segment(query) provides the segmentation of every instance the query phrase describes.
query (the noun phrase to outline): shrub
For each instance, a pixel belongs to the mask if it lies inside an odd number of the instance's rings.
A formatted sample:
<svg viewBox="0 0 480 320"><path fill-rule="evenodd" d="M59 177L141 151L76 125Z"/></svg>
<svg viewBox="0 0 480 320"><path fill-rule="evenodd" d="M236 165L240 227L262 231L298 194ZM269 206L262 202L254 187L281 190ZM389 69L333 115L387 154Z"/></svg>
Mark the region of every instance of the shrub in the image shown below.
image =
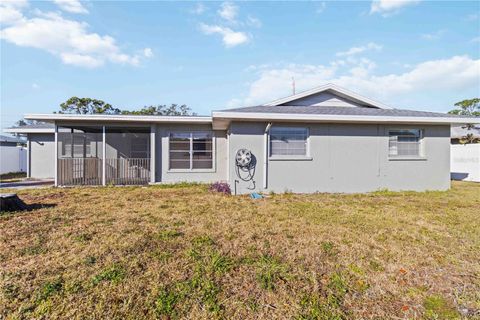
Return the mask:
<svg viewBox="0 0 480 320"><path fill-rule="evenodd" d="M229 195L231 194L231 190L229 184L225 182L215 182L210 185L209 190L212 191L223 193Z"/></svg>

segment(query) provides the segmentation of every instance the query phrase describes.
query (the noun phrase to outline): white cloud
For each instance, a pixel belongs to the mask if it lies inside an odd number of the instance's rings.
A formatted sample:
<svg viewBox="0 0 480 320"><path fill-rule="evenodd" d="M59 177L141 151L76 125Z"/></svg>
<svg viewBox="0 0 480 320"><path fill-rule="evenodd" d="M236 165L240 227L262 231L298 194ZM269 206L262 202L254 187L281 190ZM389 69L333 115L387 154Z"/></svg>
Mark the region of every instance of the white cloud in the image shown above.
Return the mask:
<svg viewBox="0 0 480 320"><path fill-rule="evenodd" d="M220 9L218 10L218 14L224 19L230 22L235 22L235 20L238 14L238 7L234 4L231 2L223 2Z"/></svg>
<svg viewBox="0 0 480 320"><path fill-rule="evenodd" d="M249 37L246 33L242 32L237 32L227 27L223 27L218 25L206 25L208 24L200 24L200 28L203 33L207 35L214 34L219 34L222 36L222 40L225 46L229 48L245 43L249 42Z"/></svg>
<svg viewBox="0 0 480 320"><path fill-rule="evenodd" d="M384 16L388 16L397 12L402 8L406 6L411 5L417 4L420 0L373 0L371 4L370 14L378 13L383 15Z"/></svg>
<svg viewBox="0 0 480 320"><path fill-rule="evenodd" d="M143 51L143 55L147 58L149 58L153 57L154 53L153 55L153 50L150 48L145 48Z"/></svg>
<svg viewBox="0 0 480 320"><path fill-rule="evenodd" d="M480 43L480 37L476 37L472 39L471 38L470 42L475 43Z"/></svg>
<svg viewBox="0 0 480 320"><path fill-rule="evenodd" d="M382 46L373 42L371 42L364 46L354 47L353 47L346 51L337 53L336 56L342 57L343 56L351 56L371 50L378 51L382 50Z"/></svg>
<svg viewBox="0 0 480 320"><path fill-rule="evenodd" d="M0 2L0 25L10 25L18 22L24 19L21 10L28 6L28 2L26 0L18 1L9 1L8 0Z"/></svg>
<svg viewBox="0 0 480 320"><path fill-rule="evenodd" d="M72 13L83 14L87 14L88 10L84 7L80 1L81 0L52 0L63 10Z"/></svg>
<svg viewBox="0 0 480 320"><path fill-rule="evenodd" d="M63 17L58 13L43 13L38 10L36 16L30 18L23 15L1 30L0 39L10 42L19 46L37 48L48 52L59 57L63 63L82 67L95 68L103 65L107 62L123 64L138 65L140 62L141 55L130 55L122 52L114 38L108 35L101 35L94 33L88 31L89 27L87 23L67 19ZM144 52L144 57L148 57L149 52Z"/></svg>
<svg viewBox="0 0 480 320"><path fill-rule="evenodd" d="M199 15L203 14L206 10L207 9L205 5L203 3L199 2L200 3L197 3L195 7L190 10L191 13L194 14Z"/></svg>
<svg viewBox="0 0 480 320"><path fill-rule="evenodd" d="M326 2L322 2L317 6L316 11L316 13L319 14L323 13L325 11L326 7Z"/></svg>
<svg viewBox="0 0 480 320"><path fill-rule="evenodd" d="M257 79L250 83L247 95L240 101L233 99L231 105L253 105L270 101L280 97L289 95L291 91L291 77L295 77L297 91L304 90L331 82L371 97L386 101L393 101L408 94L415 94L424 95L428 93L435 93L449 91L455 92L462 89L480 87L480 59L475 60L467 56L454 56L446 59L426 61L413 66L410 70L396 74L377 75L373 73L375 65L372 61L365 59L358 59L346 63L343 67L335 61L327 65L302 65L294 64L276 68L261 67L257 69Z"/></svg>
<svg viewBox="0 0 480 320"><path fill-rule="evenodd" d="M247 17L246 24L249 26L253 27L258 28L262 27L262 22L257 18L253 16L249 15Z"/></svg>
<svg viewBox="0 0 480 320"><path fill-rule="evenodd" d="M37 83L33 83L32 86L33 90L34 88L35 90L40 88L40 87Z"/></svg>
<svg viewBox="0 0 480 320"><path fill-rule="evenodd" d="M426 40L436 40L441 38L446 32L447 31L442 29L435 32L431 33L422 34L421 37Z"/></svg>

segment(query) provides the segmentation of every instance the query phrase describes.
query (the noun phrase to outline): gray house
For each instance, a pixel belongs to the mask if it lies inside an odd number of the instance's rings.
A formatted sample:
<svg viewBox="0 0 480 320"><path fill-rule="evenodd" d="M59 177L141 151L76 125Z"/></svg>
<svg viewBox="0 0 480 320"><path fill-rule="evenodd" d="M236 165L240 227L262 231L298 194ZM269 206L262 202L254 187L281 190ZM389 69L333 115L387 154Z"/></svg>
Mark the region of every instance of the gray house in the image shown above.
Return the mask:
<svg viewBox="0 0 480 320"><path fill-rule="evenodd" d="M185 181L194 182L227 181L235 193L262 192L364 192L382 189L397 190L447 190L450 185L450 128L452 124L480 123L480 118L469 118L439 113L395 109L332 84L320 87L258 106L216 111L210 116L155 116L44 114L25 115L25 118L48 122L52 126L12 128L8 132L27 134L29 151L29 175L33 177L53 177L57 185L91 185L168 183Z"/></svg>

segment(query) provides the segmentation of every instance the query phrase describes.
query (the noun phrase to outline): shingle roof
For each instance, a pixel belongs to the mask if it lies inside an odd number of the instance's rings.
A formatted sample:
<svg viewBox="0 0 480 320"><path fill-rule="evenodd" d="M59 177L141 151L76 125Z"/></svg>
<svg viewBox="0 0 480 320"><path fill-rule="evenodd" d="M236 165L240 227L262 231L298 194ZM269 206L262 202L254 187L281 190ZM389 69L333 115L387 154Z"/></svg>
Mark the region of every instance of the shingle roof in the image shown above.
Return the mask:
<svg viewBox="0 0 480 320"><path fill-rule="evenodd" d="M24 126L16 127L11 127L14 128L19 128L36 129L46 129L55 128L55 125L52 123L37 123L33 124L28 124Z"/></svg>
<svg viewBox="0 0 480 320"><path fill-rule="evenodd" d="M450 114L433 112L419 111L399 109L381 109L373 108L351 107L339 107L317 106L271 106L259 105L261 106L256 106L222 110L222 112L235 112L258 113L292 114L299 114L306 115L310 114L315 115L329 115L364 116L409 117L432 117L455 118L460 116ZM465 118L465 115L460 117Z"/></svg>

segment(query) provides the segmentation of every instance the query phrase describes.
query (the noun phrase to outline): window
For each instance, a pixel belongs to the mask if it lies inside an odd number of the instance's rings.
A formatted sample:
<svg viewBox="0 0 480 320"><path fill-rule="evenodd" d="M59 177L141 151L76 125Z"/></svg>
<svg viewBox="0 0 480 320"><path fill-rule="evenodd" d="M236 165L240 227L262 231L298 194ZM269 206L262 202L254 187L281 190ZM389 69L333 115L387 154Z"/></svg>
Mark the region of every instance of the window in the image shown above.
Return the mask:
<svg viewBox="0 0 480 320"><path fill-rule="evenodd" d="M397 129L389 131L389 157L418 157L422 156L422 150L421 146L422 136L422 130L418 129Z"/></svg>
<svg viewBox="0 0 480 320"><path fill-rule="evenodd" d="M270 130L270 156L307 156L307 147L308 129L300 127L272 127Z"/></svg>
<svg viewBox="0 0 480 320"><path fill-rule="evenodd" d="M213 169L213 139L211 133L203 132L194 132L192 133L171 133L169 137L169 169L184 169L188 170L201 169Z"/></svg>

